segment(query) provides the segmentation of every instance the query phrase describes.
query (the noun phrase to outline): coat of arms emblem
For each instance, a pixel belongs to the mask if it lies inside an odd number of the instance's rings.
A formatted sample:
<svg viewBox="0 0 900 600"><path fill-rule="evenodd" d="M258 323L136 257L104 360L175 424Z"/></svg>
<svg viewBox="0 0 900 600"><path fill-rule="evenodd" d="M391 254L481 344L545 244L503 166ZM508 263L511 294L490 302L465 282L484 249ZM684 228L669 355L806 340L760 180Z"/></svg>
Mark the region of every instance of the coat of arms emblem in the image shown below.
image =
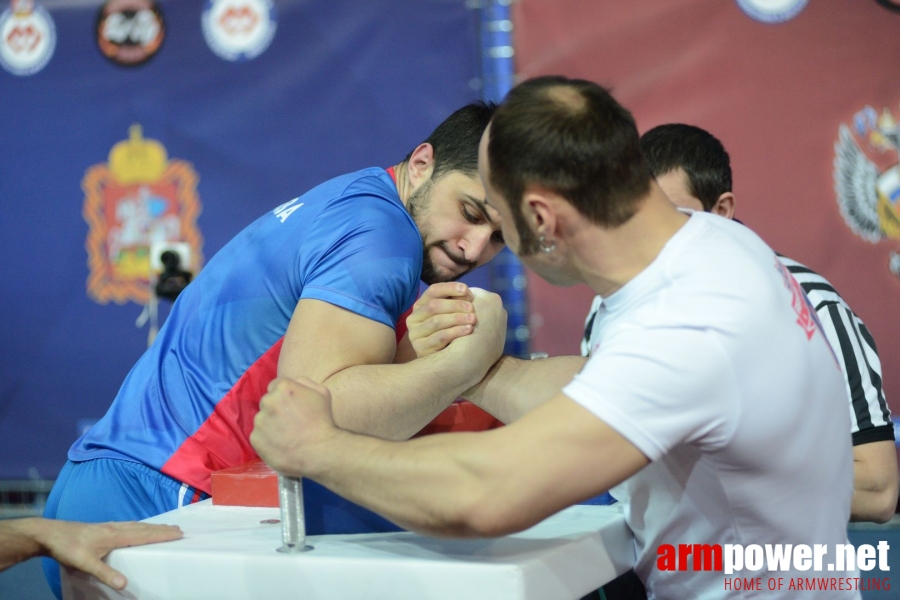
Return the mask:
<svg viewBox="0 0 900 600"><path fill-rule="evenodd" d="M116 144L110 152L108 164L97 164L88 169L82 182L85 195L83 215L90 227L86 245L90 272L87 283L87 293L99 303L106 304L111 300L120 304L130 300L145 306L150 301L152 275L150 249L153 244L184 242L189 245L192 265L183 265L195 272L200 268L202 239L196 223L201 207L196 191L198 178L189 162L178 160L169 160L165 148L157 141L143 138L140 124L130 127L130 139Z"/></svg>
<svg viewBox="0 0 900 600"><path fill-rule="evenodd" d="M852 128L845 124L841 124L835 148L834 171L835 190L840 211L849 228L857 235L868 242L875 243L888 239L900 239L900 154L900 129L889 110L885 108L880 116L872 107L868 106L855 115ZM891 251L890 270L900 277L900 254Z"/></svg>

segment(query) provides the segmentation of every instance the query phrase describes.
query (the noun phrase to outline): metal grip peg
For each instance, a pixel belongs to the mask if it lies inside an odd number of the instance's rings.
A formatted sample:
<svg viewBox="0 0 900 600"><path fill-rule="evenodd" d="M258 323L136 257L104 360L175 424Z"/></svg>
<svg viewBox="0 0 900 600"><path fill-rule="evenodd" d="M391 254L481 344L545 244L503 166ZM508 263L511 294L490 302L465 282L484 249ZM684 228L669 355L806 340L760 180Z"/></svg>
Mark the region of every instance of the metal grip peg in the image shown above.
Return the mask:
<svg viewBox="0 0 900 600"><path fill-rule="evenodd" d="M285 553L295 553L313 550L312 546L306 545L306 533L301 478L278 475L280 509L282 528L282 546L276 550Z"/></svg>

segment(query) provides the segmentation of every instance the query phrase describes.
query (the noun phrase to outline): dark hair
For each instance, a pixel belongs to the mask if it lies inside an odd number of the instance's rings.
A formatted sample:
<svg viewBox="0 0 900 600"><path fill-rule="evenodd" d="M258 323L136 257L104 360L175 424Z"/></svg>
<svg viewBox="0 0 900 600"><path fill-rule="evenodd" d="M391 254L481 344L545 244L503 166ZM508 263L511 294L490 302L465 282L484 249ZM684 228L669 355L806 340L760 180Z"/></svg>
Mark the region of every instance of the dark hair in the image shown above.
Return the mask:
<svg viewBox="0 0 900 600"><path fill-rule="evenodd" d="M477 101L458 109L442 122L423 143L429 143L433 147L434 159L434 167L431 180L436 180L445 173L457 171L470 176L478 175L478 149L481 138L497 106L494 102ZM408 162L412 155L411 151L403 161Z"/></svg>
<svg viewBox="0 0 900 600"><path fill-rule="evenodd" d="M606 89L592 82L555 76L547 76L528 80L513 88L495 114L491 124L488 154L491 185L508 201L521 235L524 224L520 203L527 186L536 184L545 187L562 196L594 223L611 227L625 223L637 211L637 201L649 192L651 177L639 148L639 137L632 115L614 99Z"/></svg>
<svg viewBox="0 0 900 600"><path fill-rule="evenodd" d="M729 156L721 142L710 133L698 127L684 124L665 124L654 128L645 133L640 140L641 149L655 178L680 168L686 173L691 194L701 201L705 211L711 211L721 195L732 190L732 175Z"/></svg>

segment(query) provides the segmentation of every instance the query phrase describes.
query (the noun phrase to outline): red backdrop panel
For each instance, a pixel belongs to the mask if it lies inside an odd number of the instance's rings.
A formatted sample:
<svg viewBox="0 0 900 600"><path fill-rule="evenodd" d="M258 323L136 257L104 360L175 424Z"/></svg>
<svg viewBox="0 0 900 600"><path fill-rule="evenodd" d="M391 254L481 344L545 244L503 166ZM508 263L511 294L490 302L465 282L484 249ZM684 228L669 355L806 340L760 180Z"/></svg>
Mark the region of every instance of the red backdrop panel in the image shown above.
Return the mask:
<svg viewBox="0 0 900 600"><path fill-rule="evenodd" d="M722 140L731 155L738 216L777 250L812 267L830 280L872 330L881 354L887 396L895 413L900 411L900 374L892 367L900 349L900 332L894 312L900 300L900 281L888 268L890 251L900 247L896 239L872 244L855 235L839 213L834 186L834 147L841 123L853 127L854 114L871 105L879 114L886 108L900 120L900 13L885 10L874 1L812 2L794 19L778 24L762 23L745 14L735 2L719 0L630 0L521 0L513 6L518 77L553 74L587 78L611 87L616 98L632 111L642 132L661 123L684 122L704 127ZM529 272L529 296L534 328L534 349L554 354L577 353L585 315L593 294L586 286L566 289L552 287ZM865 137L859 142L881 171L899 162L896 150L881 153L865 147Z"/></svg>

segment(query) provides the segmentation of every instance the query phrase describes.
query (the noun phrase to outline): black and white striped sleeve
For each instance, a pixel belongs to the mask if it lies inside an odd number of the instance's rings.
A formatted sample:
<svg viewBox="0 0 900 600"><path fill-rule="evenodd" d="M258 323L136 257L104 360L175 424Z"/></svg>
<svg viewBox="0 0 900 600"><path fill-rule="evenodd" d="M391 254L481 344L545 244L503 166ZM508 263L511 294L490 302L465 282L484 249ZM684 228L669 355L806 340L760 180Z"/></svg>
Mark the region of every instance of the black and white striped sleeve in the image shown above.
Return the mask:
<svg viewBox="0 0 900 600"><path fill-rule="evenodd" d="M858 445L895 439L893 426L882 386L882 370L874 339L861 319L856 315L828 281L807 267L790 259L779 257L807 294L818 315L826 336L832 347L844 373L850 407L852 440L854 445Z"/></svg>

